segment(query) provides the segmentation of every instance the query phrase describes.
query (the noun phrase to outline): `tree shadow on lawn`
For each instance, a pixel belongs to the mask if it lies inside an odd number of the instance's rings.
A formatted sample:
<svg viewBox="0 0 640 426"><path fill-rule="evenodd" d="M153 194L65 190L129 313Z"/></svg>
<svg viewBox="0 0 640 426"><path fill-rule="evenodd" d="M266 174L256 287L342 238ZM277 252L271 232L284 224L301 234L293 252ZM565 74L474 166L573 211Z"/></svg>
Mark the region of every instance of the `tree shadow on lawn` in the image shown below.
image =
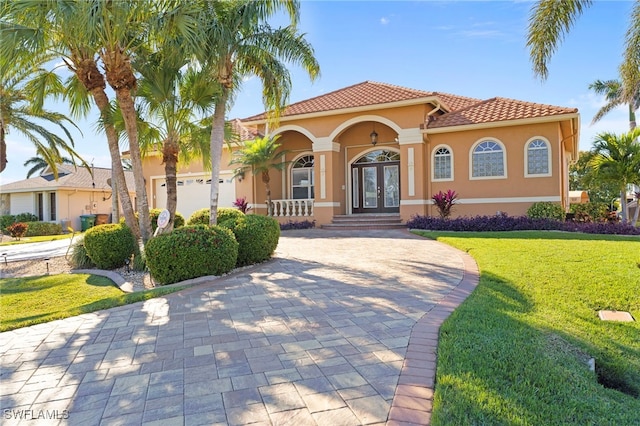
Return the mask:
<svg viewBox="0 0 640 426"><path fill-rule="evenodd" d="M568 337L561 328L541 327L531 320L537 309L534 303L507 279L482 271L479 284L475 291L441 326L438 353L438 363L434 401L433 424L571 424L628 424L640 410L640 402L620 393L604 389L596 380L596 376L575 350L566 350L567 346L551 342L550 336L558 335L580 348L589 348L590 344L584 338Z"/></svg>

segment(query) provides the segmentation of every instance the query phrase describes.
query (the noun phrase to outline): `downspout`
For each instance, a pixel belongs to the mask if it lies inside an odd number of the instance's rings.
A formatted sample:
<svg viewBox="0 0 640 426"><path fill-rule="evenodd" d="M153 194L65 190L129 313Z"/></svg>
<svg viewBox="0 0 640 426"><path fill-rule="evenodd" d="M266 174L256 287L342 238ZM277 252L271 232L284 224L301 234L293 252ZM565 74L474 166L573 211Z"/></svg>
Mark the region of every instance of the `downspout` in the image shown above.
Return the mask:
<svg viewBox="0 0 640 426"><path fill-rule="evenodd" d="M571 157L571 162L573 163L577 161L579 154L579 150L577 142L579 135L579 126L574 125L576 122L572 119L571 121L572 133L559 141L559 160L561 168L561 172L567 167L566 173L563 173L563 178L560 183L560 192L562 195L562 206L567 213L570 207L569 204L568 192L569 188L569 161L563 161L565 155L564 142L569 139L575 139L576 143L574 145L576 153L576 158ZM565 195L565 188L567 192Z"/></svg>

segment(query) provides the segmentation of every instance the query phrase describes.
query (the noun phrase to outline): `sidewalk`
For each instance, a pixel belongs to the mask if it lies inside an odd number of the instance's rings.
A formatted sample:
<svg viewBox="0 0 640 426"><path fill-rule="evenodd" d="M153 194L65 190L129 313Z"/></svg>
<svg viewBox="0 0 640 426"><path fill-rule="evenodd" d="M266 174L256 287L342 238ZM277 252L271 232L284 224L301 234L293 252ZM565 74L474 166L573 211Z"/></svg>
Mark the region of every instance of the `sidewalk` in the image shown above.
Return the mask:
<svg viewBox="0 0 640 426"><path fill-rule="evenodd" d="M406 231L359 231L339 232L309 230L283 233L274 260L249 271L216 280L165 297L0 334L3 424L18 424L17 415L57 414L60 418L40 424L136 424L161 425L250 424L339 425L429 423L438 325L473 289L473 266L467 255L439 243L413 236Z"/></svg>

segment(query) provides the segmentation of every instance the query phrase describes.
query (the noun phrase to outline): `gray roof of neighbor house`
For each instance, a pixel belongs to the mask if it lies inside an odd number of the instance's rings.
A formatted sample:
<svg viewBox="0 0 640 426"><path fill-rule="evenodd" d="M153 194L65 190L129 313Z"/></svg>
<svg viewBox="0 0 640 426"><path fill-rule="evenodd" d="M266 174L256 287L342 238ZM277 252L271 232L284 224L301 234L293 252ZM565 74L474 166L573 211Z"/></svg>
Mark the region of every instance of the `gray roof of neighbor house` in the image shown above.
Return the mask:
<svg viewBox="0 0 640 426"><path fill-rule="evenodd" d="M83 167L63 164L65 165L58 165L58 180L55 180L52 172L49 167L39 176L19 181L8 183L0 186L0 193L11 193L41 191L50 191L60 189L75 190L73 189L90 190L110 190L110 186L107 181L111 176L111 169L93 167L93 178L88 170ZM125 177L129 191L133 192L135 187L134 184L133 173L129 171L125 171Z"/></svg>

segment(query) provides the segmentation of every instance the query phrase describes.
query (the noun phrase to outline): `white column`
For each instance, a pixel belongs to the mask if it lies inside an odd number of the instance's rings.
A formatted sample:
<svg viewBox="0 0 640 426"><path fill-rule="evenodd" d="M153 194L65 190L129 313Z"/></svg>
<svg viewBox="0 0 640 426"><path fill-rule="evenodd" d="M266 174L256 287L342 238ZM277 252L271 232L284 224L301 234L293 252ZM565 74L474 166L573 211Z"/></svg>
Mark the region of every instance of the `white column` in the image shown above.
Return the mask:
<svg viewBox="0 0 640 426"><path fill-rule="evenodd" d="M414 148L408 148L408 193L409 196L415 196L415 165L414 152Z"/></svg>

